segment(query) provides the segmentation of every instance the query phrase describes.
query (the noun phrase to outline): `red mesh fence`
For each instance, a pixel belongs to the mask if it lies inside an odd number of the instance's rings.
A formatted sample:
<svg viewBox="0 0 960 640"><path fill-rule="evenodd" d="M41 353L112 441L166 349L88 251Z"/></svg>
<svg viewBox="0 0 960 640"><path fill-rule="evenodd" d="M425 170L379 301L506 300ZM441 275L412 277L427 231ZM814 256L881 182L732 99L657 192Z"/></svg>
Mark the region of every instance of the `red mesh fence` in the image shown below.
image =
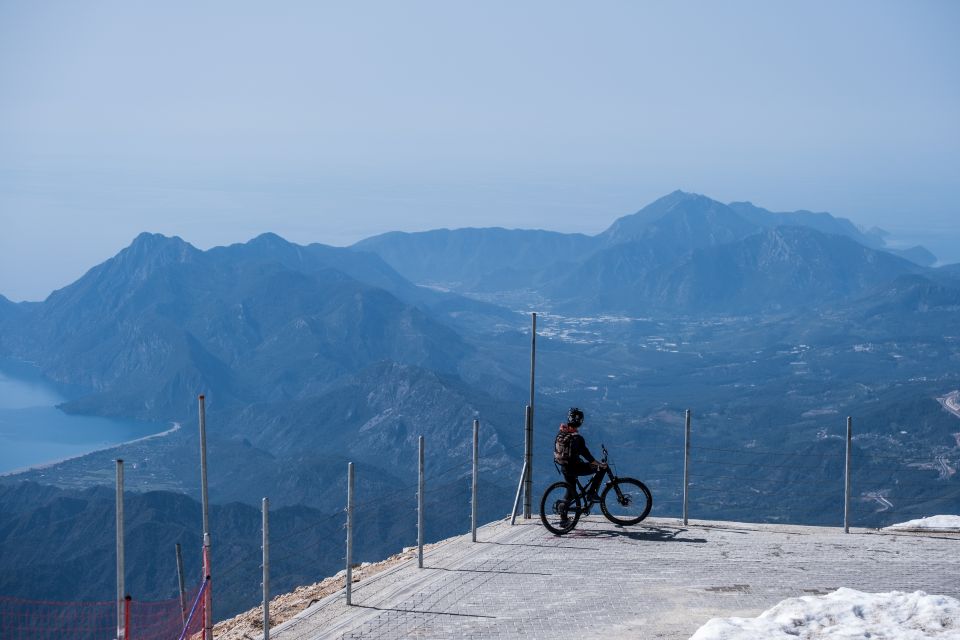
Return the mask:
<svg viewBox="0 0 960 640"><path fill-rule="evenodd" d="M106 640L117 636L117 603L113 601L99 602L63 602L28 600L0 596L0 637L4 640L60 640L64 638L76 638L80 640Z"/></svg>
<svg viewBox="0 0 960 640"><path fill-rule="evenodd" d="M117 603L113 601L91 602L66 602L30 600L0 596L0 640L110 640L117 637ZM153 602L129 600L129 634L127 640L179 640L184 626L184 617L179 598ZM196 608L185 637L192 638L202 631L202 601ZM202 584L188 593L186 616L190 615L191 609L201 589Z"/></svg>
<svg viewBox="0 0 960 640"><path fill-rule="evenodd" d="M193 604L200 590L199 586L187 595L187 610L185 614L181 611L181 605L179 599L175 599L156 602L131 601L130 609L130 637L126 640L178 640L184 627L183 615L189 616ZM190 622L186 637L191 638L193 634L202 630L203 619L201 602Z"/></svg>

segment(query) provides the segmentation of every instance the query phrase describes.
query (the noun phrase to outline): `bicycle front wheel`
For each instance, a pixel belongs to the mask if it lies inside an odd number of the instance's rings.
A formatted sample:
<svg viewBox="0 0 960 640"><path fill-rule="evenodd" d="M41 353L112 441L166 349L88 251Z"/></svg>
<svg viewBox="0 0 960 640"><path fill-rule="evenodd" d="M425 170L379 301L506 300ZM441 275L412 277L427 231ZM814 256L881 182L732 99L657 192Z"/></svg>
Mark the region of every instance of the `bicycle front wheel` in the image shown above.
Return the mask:
<svg viewBox="0 0 960 640"><path fill-rule="evenodd" d="M652 507L652 496L648 488L640 480L625 478L617 478L606 487L601 496L601 509L605 517L612 522L619 525L635 525L647 517Z"/></svg>
<svg viewBox="0 0 960 640"><path fill-rule="evenodd" d="M540 511L540 518L546 529L557 535L562 535L572 530L576 525L581 515L581 506L580 499L573 490L574 499L567 501L566 496L569 485L564 482L556 482L546 489L541 500Z"/></svg>

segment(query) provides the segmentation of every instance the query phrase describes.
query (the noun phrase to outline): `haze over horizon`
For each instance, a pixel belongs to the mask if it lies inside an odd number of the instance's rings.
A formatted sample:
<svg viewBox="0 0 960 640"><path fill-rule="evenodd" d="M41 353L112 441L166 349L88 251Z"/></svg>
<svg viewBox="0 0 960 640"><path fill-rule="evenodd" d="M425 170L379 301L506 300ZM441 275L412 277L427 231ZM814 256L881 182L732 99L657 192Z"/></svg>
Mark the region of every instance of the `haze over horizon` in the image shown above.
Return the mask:
<svg viewBox="0 0 960 640"><path fill-rule="evenodd" d="M141 230L180 236L201 249L243 241L270 230L294 242L345 245L384 231L473 226L501 226L595 233L677 187L722 201L749 200L772 211L819 210L893 232L892 242L924 244L944 262L960 261L960 235L955 200L960 184L960 43L960 6L932 1L879 5L845 2L786 7L753 2L656 6L621 3L588 8L572 4L454 6L438 3L319 6L304 2L275 7L228 4L137 6L117 2L0 4L0 293L14 300L40 300L129 244Z"/></svg>

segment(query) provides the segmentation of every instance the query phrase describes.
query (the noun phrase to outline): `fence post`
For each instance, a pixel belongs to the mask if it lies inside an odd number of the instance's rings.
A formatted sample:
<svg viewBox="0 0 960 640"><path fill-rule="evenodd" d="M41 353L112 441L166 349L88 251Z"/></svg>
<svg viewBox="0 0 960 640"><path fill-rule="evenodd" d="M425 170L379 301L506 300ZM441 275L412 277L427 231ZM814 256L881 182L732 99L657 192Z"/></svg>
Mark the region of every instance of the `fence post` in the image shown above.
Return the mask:
<svg viewBox="0 0 960 640"><path fill-rule="evenodd" d="M201 488L203 531L203 569L205 579L211 577L211 546L209 522L209 510L207 472L206 430L205 421L205 396L200 394L198 399L201 460ZM213 640L212 591L212 578L205 593L203 614L204 618L204 640Z"/></svg>
<svg viewBox="0 0 960 640"><path fill-rule="evenodd" d="M525 416L525 460L527 467L527 482L524 489L524 519L531 518L533 495L532 481L533 467L532 463L533 451L533 436L535 393L536 346L537 328L537 313L535 312L530 315L532 324L531 331L530 377L529 404L526 409Z"/></svg>
<svg viewBox="0 0 960 640"><path fill-rule="evenodd" d="M186 600L185 582L181 547L180 543L176 543L175 547L178 576L179 593L182 617L182 624L186 624L187 607Z"/></svg>
<svg viewBox="0 0 960 640"><path fill-rule="evenodd" d="M691 421L691 412L688 408L685 412L684 460L683 491L683 524L685 527L688 523L688 508L689 486L690 441Z"/></svg>
<svg viewBox="0 0 960 640"><path fill-rule="evenodd" d="M531 345L530 378L530 403L531 410L534 406L535 374L536 352L537 320L537 313L531 313L532 322Z"/></svg>
<svg viewBox="0 0 960 640"><path fill-rule="evenodd" d="M124 477L123 459L116 459L116 571L117 593L117 639L122 640L126 638L125 633L126 629L125 622L126 615L125 594L124 530L124 505L123 501Z"/></svg>
<svg viewBox="0 0 960 640"><path fill-rule="evenodd" d="M354 466L352 462L348 462L347 496L346 549L346 570L345 589L346 603L348 606L352 605L352 563L353 546L354 484Z"/></svg>
<svg viewBox="0 0 960 640"><path fill-rule="evenodd" d="M125 640L130 638L130 630L131 622L130 618L131 604L132 597L128 594L124 597L124 633L123 637Z"/></svg>
<svg viewBox="0 0 960 640"><path fill-rule="evenodd" d="M844 532L849 534L849 508L851 481L850 472L851 474L851 453L852 431L852 418L848 416L846 426L846 443L845 466L845 480L844 503Z"/></svg>
<svg viewBox="0 0 960 640"><path fill-rule="evenodd" d="M477 542L477 515L478 511L477 502L478 472L478 452L479 430L479 420L475 419L473 423L472 471L471 504L471 528L472 542Z"/></svg>
<svg viewBox="0 0 960 640"><path fill-rule="evenodd" d="M527 464L525 460L522 468L520 481L518 485L512 509L511 526L515 524L520 498L527 472Z"/></svg>
<svg viewBox="0 0 960 640"><path fill-rule="evenodd" d="M424 518L424 438L421 434L419 437L419 459L418 482L418 567L423 568Z"/></svg>
<svg viewBox="0 0 960 640"><path fill-rule="evenodd" d="M527 405L525 412L525 454L524 458L525 462L526 472L524 480L524 498L523 515L524 519L531 519L533 494L532 484L533 430L533 409L531 405Z"/></svg>
<svg viewBox="0 0 960 640"><path fill-rule="evenodd" d="M269 585L269 504L269 499L265 496L262 500L262 580L263 619L264 640L269 640L270 623L269 622L269 606L270 602Z"/></svg>

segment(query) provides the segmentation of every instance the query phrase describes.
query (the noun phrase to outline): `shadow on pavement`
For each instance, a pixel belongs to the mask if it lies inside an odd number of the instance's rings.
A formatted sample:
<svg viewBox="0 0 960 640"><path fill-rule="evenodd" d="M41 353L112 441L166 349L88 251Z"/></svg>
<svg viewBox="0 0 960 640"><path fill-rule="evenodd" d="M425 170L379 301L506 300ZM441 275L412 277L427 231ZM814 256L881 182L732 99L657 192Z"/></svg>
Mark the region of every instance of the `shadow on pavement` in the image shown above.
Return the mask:
<svg viewBox="0 0 960 640"><path fill-rule="evenodd" d="M490 618L494 619L498 616L479 614L469 614L450 612L426 610L416 610L387 607L380 607L358 604L351 604L352 607L382 611L390 611L402 613L427 614L432 615L439 615L460 617L481 618Z"/></svg>
<svg viewBox="0 0 960 640"><path fill-rule="evenodd" d="M704 538L697 538L677 537L687 529L669 529L657 527L648 527L641 530L630 530L619 527L614 529L574 531L570 537L595 538L627 538L632 540L650 542L672 542L695 543L704 543L709 542Z"/></svg>
<svg viewBox="0 0 960 640"><path fill-rule="evenodd" d="M463 568L453 569L442 567L435 567L431 566L426 568L452 572L490 573L495 574L526 575L551 576L554 574L549 573L500 570L470 569Z"/></svg>
<svg viewBox="0 0 960 640"><path fill-rule="evenodd" d="M477 544L490 544L502 546L518 546L544 548L560 548L573 549L581 551L599 551L599 548L587 547L571 545L547 544L517 543L486 541L478 541ZM546 535L551 535L552 538L556 538L559 536L553 536L544 530Z"/></svg>

